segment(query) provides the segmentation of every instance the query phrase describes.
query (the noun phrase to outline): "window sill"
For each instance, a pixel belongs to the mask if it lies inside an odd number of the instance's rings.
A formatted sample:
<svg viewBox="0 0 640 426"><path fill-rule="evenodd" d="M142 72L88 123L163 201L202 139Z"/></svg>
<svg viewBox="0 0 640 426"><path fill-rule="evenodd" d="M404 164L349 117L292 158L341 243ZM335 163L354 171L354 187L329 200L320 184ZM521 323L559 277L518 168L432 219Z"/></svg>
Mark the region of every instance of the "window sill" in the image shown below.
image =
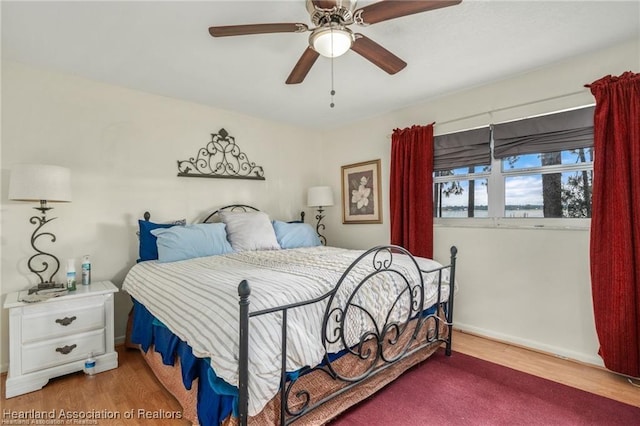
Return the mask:
<svg viewBox="0 0 640 426"><path fill-rule="evenodd" d="M537 218L439 218L434 218L434 227L481 228L506 229L556 230L566 230L589 231L591 219L559 219L549 218L547 219Z"/></svg>

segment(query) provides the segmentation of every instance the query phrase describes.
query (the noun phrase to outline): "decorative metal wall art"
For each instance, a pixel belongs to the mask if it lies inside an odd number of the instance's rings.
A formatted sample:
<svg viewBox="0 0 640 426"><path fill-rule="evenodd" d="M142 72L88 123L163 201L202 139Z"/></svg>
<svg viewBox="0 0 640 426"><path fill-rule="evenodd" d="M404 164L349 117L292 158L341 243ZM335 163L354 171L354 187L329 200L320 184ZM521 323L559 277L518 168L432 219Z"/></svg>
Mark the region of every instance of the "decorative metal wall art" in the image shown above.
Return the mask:
<svg viewBox="0 0 640 426"><path fill-rule="evenodd" d="M197 157L186 160L178 160L178 177L196 177L242 179L265 180L263 167L249 161L247 155L241 151L234 139L223 127L218 133L211 134L212 140L204 147L199 149Z"/></svg>

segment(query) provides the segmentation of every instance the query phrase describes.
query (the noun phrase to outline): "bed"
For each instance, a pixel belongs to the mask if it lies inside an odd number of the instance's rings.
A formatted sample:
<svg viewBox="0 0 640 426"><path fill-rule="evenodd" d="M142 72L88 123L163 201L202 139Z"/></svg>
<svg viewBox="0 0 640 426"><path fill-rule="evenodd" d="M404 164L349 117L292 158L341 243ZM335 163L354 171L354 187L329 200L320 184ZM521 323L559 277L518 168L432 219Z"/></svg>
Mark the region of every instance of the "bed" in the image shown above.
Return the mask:
<svg viewBox="0 0 640 426"><path fill-rule="evenodd" d="M306 424L323 424L395 379L405 370L427 358L440 347L450 356L454 292L449 283L455 282L456 248L452 247L449 265L413 256L401 247L387 245L361 251L322 246L311 226L300 221L287 222L273 221L252 206L234 205L217 210L198 225L153 224L161 229L150 230L156 238L157 258L142 258L142 243L151 222L147 214L140 222L141 260L127 274L123 286L135 302L127 340L140 347L155 374L184 407L183 417L198 424L288 424L296 421ZM211 252L210 246L221 246Z"/></svg>

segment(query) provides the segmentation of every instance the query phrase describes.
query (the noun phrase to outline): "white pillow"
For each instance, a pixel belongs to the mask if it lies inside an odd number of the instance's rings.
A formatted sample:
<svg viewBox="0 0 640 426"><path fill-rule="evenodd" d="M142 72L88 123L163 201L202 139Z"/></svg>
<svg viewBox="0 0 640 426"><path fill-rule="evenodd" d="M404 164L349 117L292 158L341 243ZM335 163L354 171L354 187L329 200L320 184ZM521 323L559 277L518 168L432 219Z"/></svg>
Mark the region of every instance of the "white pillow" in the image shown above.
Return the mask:
<svg viewBox="0 0 640 426"><path fill-rule="evenodd" d="M268 215L263 212L219 212L222 221L226 226L227 237L233 248L236 251L271 250L280 249L274 230Z"/></svg>

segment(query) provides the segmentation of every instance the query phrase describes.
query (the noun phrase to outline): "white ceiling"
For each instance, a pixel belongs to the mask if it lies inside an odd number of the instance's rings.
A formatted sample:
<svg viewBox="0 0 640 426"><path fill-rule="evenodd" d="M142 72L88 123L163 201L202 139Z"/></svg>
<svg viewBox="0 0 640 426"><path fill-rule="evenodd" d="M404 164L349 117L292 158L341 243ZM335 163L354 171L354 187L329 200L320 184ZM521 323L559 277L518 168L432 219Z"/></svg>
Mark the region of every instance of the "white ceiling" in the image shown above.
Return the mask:
<svg viewBox="0 0 640 426"><path fill-rule="evenodd" d="M299 22L311 25L303 0L289 1L160 1L62 2L2 1L2 58L68 72L91 79L295 125L313 128L332 128L421 102L440 95L498 80L574 56L640 37L640 1L484 1L465 0L459 5L379 23L368 27L352 27L387 48L409 64L405 69L392 77L352 51L334 60L336 108L330 108L330 60L320 57L302 84L286 86L284 82L308 43L308 34L293 33L213 38L208 33L208 26L254 23ZM359 7L373 2L360 0Z"/></svg>

